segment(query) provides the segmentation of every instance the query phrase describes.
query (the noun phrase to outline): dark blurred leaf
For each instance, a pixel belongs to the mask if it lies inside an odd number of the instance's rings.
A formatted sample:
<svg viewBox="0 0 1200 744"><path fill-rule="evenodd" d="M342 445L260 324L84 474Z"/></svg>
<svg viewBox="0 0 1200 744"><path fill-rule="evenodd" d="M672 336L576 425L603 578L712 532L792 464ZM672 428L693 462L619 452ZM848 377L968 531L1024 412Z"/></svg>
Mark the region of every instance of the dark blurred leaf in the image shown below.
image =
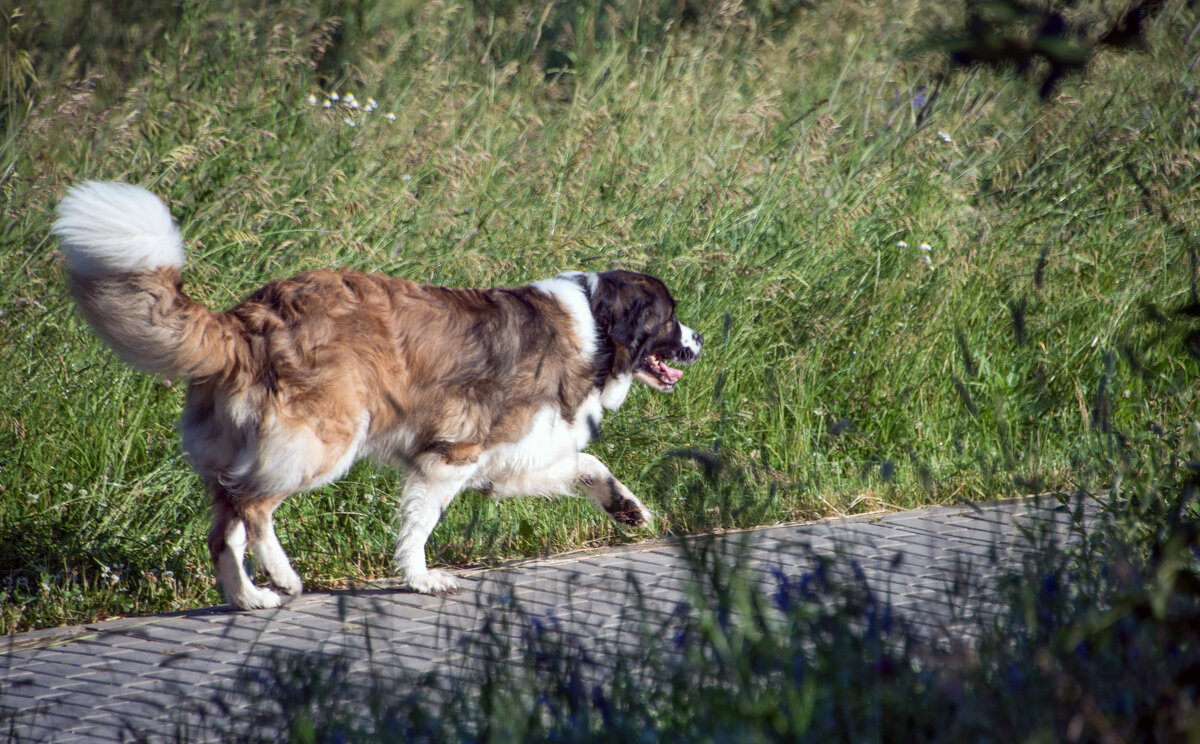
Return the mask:
<svg viewBox="0 0 1200 744"><path fill-rule="evenodd" d="M965 385L957 375L952 375L952 382L962 401L971 415L977 415L978 409Z"/></svg>

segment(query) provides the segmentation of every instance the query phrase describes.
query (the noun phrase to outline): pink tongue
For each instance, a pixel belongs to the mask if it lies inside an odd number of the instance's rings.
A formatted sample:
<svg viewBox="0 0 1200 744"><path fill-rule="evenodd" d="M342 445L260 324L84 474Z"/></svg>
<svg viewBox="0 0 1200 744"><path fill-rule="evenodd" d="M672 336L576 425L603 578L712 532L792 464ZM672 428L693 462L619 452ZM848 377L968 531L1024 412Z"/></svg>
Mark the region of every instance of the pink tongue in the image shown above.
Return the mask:
<svg viewBox="0 0 1200 744"><path fill-rule="evenodd" d="M667 365L658 359L654 359L653 362L656 369L662 379L667 382L673 384L682 378L683 372Z"/></svg>

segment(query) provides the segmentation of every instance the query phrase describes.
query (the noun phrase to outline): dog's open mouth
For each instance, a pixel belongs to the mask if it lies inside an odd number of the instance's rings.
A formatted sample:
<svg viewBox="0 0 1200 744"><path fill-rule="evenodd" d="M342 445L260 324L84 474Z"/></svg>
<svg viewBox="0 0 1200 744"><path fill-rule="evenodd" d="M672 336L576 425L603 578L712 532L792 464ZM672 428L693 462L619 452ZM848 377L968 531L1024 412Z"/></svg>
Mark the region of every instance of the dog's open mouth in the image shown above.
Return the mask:
<svg viewBox="0 0 1200 744"><path fill-rule="evenodd" d="M677 382L681 379L683 372L668 365L657 354L649 354L644 357L638 369L635 373L635 377L644 383L662 392L671 392Z"/></svg>

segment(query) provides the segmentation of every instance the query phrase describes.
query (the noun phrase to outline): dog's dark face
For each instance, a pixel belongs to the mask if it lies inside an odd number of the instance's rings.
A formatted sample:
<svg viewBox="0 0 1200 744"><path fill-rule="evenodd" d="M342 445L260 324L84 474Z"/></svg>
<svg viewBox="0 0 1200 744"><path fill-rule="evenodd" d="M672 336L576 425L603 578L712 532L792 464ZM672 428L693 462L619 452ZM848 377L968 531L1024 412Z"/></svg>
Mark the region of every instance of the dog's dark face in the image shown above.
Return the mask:
<svg viewBox="0 0 1200 744"><path fill-rule="evenodd" d="M683 373L668 364L691 364L698 358L703 344L701 335L677 321L674 301L664 284L654 277L639 273L619 270L599 273L591 299L592 310L603 343L608 342L612 360L608 373L614 375L630 373L638 380L662 392L671 392Z"/></svg>

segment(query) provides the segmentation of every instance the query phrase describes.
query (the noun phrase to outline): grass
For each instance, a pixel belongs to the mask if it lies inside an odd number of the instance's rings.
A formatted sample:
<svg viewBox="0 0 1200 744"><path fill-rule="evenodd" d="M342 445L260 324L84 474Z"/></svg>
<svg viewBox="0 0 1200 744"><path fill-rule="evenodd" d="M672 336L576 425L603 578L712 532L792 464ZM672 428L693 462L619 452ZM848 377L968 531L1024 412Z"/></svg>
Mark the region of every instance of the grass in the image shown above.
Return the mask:
<svg viewBox="0 0 1200 744"><path fill-rule="evenodd" d="M937 29L958 23L959 9L942 3L760 4L702 8L689 4L394 3L358 0L252 5L224 0L125 4L49 0L3 19L3 137L0 156L0 556L0 632L219 602L204 547L206 496L182 459L175 430L183 386L130 372L82 325L65 295L60 252L48 235L53 206L67 186L87 178L131 180L167 198L188 242L187 292L214 307L227 308L265 281L315 267L345 265L462 286L521 283L569 269L633 268L661 275L677 294L682 320L707 336L705 356L670 397L638 389L592 449L660 515L660 532L676 534L869 510L1112 485L1114 471L1094 463L1144 462L1157 447L1179 447L1195 426L1196 360L1181 351L1193 331L1173 314L1195 298L1197 74L1186 39L1195 11L1181 7L1152 18L1141 51L1097 53L1084 76L1068 78L1047 104L1022 79L974 68L945 77L940 53L909 53ZM362 463L343 482L288 501L281 513L280 536L310 588L387 574L398 474ZM637 538L578 500L494 502L466 493L449 510L430 544L431 561L459 566ZM1120 14L1111 4L1082 4L1072 12L1087 18ZM380 102L370 114L344 105L347 92Z"/></svg>

